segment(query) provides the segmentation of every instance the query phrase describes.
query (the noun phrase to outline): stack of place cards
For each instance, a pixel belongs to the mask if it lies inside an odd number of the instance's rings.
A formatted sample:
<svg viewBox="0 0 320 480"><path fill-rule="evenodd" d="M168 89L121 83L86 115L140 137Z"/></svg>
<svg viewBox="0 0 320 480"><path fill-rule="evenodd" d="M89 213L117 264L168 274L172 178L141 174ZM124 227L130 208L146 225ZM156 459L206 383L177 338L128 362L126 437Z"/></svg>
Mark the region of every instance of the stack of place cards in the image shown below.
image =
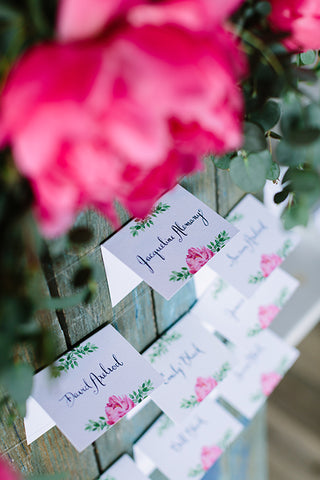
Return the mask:
<svg viewBox="0 0 320 480"><path fill-rule="evenodd" d="M140 471L135 463L129 455L125 454L116 462L101 476L99 480L147 480L147 477Z"/></svg>
<svg viewBox="0 0 320 480"><path fill-rule="evenodd" d="M167 416L161 416L134 446L134 454L139 466L139 459L148 458L153 464L158 469L171 480L186 480L192 478L201 479L219 458L225 450L241 432L243 428L241 424L219 405L211 399L207 400L181 424L176 426Z"/></svg>
<svg viewBox="0 0 320 480"><path fill-rule="evenodd" d="M51 367L45 369L35 375L32 396L56 423L58 427L75 447L80 452L115 424L156 388L162 383L162 378L155 370L110 324L63 356ZM56 378L52 378L52 371L61 374Z"/></svg>
<svg viewBox="0 0 320 480"><path fill-rule="evenodd" d="M235 344L245 348L250 348L250 344L254 341L255 337L272 324L274 320L299 286L299 282L283 270L278 267L274 272L248 300L233 287L217 275L216 278L206 292L200 299L192 310L192 314L198 317L201 322L211 331L217 331Z"/></svg>
<svg viewBox="0 0 320 480"><path fill-rule="evenodd" d="M229 223L201 201L180 186L176 186L173 190L163 196L147 218L143 220L133 220L102 245L102 253L108 279L111 298L113 305L119 301L142 279L168 300L198 271L209 261L222 255L221 250L239 230ZM130 282L128 287L125 282Z"/></svg>
<svg viewBox="0 0 320 480"><path fill-rule="evenodd" d="M245 296L249 297L265 282L267 277L278 267L298 243L299 239L295 232L285 232L282 228L279 220L271 215L263 204L250 195L247 195L232 211L226 218L240 230L235 242L231 242L225 247L223 256L218 256L209 266L231 284Z"/></svg>
<svg viewBox="0 0 320 480"><path fill-rule="evenodd" d="M251 346L251 350L245 354L244 358L232 371L221 387L221 395L226 401L243 415L250 419L254 416L261 406L279 383L298 357L299 353L296 349L289 346L284 342L275 334L269 330L264 330L255 340Z"/></svg>
<svg viewBox="0 0 320 480"><path fill-rule="evenodd" d="M182 422L208 395L217 396L223 381L231 369L233 361L233 354L222 342L212 335L208 335L207 331L203 328L197 318L189 314L170 329L146 351L143 355L161 375L164 383L157 390L150 395L153 401L175 422Z"/></svg>

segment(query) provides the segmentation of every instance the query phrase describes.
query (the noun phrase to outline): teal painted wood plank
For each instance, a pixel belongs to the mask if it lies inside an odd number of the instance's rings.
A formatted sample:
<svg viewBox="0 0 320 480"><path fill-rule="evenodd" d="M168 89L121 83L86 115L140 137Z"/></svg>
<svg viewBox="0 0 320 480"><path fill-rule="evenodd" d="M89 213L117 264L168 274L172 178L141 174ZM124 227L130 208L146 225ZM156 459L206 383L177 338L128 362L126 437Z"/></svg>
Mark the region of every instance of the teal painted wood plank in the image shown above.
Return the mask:
<svg viewBox="0 0 320 480"><path fill-rule="evenodd" d="M245 193L236 186L231 179L230 172L218 169L217 170L217 183L218 205L218 213L223 216L226 216L227 214L233 207L245 194Z"/></svg>
<svg viewBox="0 0 320 480"><path fill-rule="evenodd" d="M181 185L194 195L213 209L216 210L217 206L216 201L216 170L211 159L208 157L204 159L204 167L203 171L191 176L183 178Z"/></svg>

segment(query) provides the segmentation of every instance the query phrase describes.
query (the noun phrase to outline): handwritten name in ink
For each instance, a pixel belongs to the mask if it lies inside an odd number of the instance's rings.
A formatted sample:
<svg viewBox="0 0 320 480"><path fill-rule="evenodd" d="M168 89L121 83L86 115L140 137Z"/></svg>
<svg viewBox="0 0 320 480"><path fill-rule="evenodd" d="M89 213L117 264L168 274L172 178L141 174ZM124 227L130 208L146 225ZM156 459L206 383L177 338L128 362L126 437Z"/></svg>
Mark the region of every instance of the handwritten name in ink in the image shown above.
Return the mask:
<svg viewBox="0 0 320 480"><path fill-rule="evenodd" d="M143 265L147 268L149 272L153 274L155 273L153 259L159 259L162 261L166 260L165 256L164 251L168 246L171 243L177 240L179 243L183 242L184 238L188 236L188 230L195 222L200 221L206 228L209 224L209 222L201 209L198 209L194 215L188 220L181 224L176 221L171 226L171 233L163 237L157 236L157 240L158 242L155 248L147 255L137 255L136 258L139 264ZM150 265L152 261L153 265Z"/></svg>
<svg viewBox="0 0 320 480"><path fill-rule="evenodd" d="M179 434L175 440L170 444L170 447L174 452L179 453L184 447L187 444L195 437L196 437L201 427L207 424L207 421L198 416L197 415L189 424L184 430L183 432Z"/></svg>
<svg viewBox="0 0 320 480"><path fill-rule="evenodd" d="M226 256L230 261L229 267L233 267L245 253L252 253L255 251L255 247L259 244L258 239L265 230L267 230L267 227L260 219L257 227L251 227L249 232L243 235L244 245L236 253L232 255L229 252Z"/></svg>
<svg viewBox="0 0 320 480"><path fill-rule="evenodd" d="M112 357L115 363L110 366L106 367L100 362L97 370L89 373L86 378L82 378L82 383L77 387L71 391L66 392L59 400L61 403L63 400L68 407L73 407L76 400L83 397L90 391L92 394L97 395L103 387L107 386L107 377L112 374L118 369L124 366L124 363L118 360L115 354L113 354Z"/></svg>
<svg viewBox="0 0 320 480"><path fill-rule="evenodd" d="M255 344L253 348L245 357L245 363L241 365L241 368L236 368L234 372L235 376L240 380L242 380L242 379L248 370L253 366L264 351L264 349L261 345Z"/></svg>
<svg viewBox="0 0 320 480"><path fill-rule="evenodd" d="M177 358L177 362L173 365L171 362L169 372L165 374L163 373L161 374L164 379L164 384L167 385L173 380L178 377L186 378L186 372L185 374L186 369L191 367L196 357L197 357L206 353L193 343L192 342L191 347L188 351L186 350Z"/></svg>

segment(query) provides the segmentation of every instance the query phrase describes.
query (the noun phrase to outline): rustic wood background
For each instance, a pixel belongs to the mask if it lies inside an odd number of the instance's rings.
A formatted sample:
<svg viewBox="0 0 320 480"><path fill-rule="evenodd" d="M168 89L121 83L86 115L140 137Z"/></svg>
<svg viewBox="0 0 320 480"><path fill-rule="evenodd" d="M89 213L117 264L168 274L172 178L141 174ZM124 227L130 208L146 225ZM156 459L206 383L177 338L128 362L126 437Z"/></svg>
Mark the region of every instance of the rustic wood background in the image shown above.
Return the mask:
<svg viewBox="0 0 320 480"><path fill-rule="evenodd" d="M77 220L77 225L88 225L94 232L94 237L90 244L80 250L69 250L57 263L50 260L44 265L45 276L42 287L48 294L65 296L73 294L72 279L74 273L82 262L88 259L96 266L98 281L98 292L90 305L81 305L54 313L42 313L37 317L40 322L50 326L57 343L57 355L65 352L100 328L111 322L128 341L140 352L152 343L169 326L189 310L195 299L193 281L189 282L171 301L166 301L144 283L139 286L116 306L112 310L107 282L100 251L100 246L113 232L105 220L94 212L90 211L80 215ZM7 421L12 411L12 406L8 404L6 410L8 418L1 418L0 451L11 461L18 470L26 474L33 473L37 474L67 472L67 478L74 480L96 480L102 472L124 452L132 453L132 444L156 418L161 411L151 402L131 420L123 420L79 455L73 447L55 427L29 446L26 442L22 418L17 418L10 427ZM266 478L262 472L264 446L258 441L264 439L264 416L262 412L253 424L240 438L216 466L213 478L221 480L262 480ZM207 158L205 171L181 181L183 186L223 216L239 201L243 193L232 184L228 173L216 170L211 160ZM39 369L43 366L30 356L28 351L23 355ZM130 218L122 211L121 220L124 225ZM50 242L47 249L52 252L58 242ZM258 456L260 461L260 471L257 462ZM252 441L253 436L258 440Z"/></svg>

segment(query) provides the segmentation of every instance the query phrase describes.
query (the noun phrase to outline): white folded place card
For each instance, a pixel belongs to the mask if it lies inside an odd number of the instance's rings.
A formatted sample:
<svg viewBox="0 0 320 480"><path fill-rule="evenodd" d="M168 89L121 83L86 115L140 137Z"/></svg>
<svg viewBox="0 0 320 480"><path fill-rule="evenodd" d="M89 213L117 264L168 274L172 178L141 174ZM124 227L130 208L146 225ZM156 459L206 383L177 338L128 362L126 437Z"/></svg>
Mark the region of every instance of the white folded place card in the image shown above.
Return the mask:
<svg viewBox="0 0 320 480"><path fill-rule="evenodd" d="M242 293L247 297L251 296L274 270L278 267L299 242L299 236L294 232L283 231L280 220L271 215L265 206L251 195L247 195L231 212L226 218L238 228L240 232L235 241L225 246L223 256L217 256L214 262L210 262L209 266Z"/></svg>
<svg viewBox="0 0 320 480"><path fill-rule="evenodd" d="M300 284L296 279L278 267L274 272L249 299L245 297L233 287L216 274L216 278L203 296L201 297L192 310L192 314L197 316L202 323L211 331L217 331L235 344L239 345L243 348L250 348L250 345L257 335L270 326L285 305L289 300Z"/></svg>
<svg viewBox="0 0 320 480"><path fill-rule="evenodd" d="M298 357L300 353L294 348L289 346L270 330L264 330L255 340L252 344L250 351L246 353L243 359L230 374L221 387L220 395L232 406L245 416L250 419L254 416L268 397L283 378L285 374L291 367Z"/></svg>
<svg viewBox="0 0 320 480"><path fill-rule="evenodd" d="M175 425L167 416L161 416L134 446L134 454L138 461L142 454L148 457L159 470L171 480L189 480L190 478L201 479L220 457L224 451L242 431L243 427L238 421L212 399L208 399L206 403L202 404L190 417L180 425Z"/></svg>
<svg viewBox="0 0 320 480"><path fill-rule="evenodd" d="M36 401L50 416L59 428L79 452L83 450L122 418L156 388L162 383L162 378L155 370L112 326L108 325L81 344L61 357L54 365L43 370L34 376L32 396ZM61 374L56 378L52 378L52 371Z"/></svg>
<svg viewBox="0 0 320 480"><path fill-rule="evenodd" d="M218 395L220 386L232 367L233 360L233 354L222 342L212 335L208 334L196 317L189 314L171 328L144 353L143 357L150 362L161 375L164 382L159 388L150 395L153 401L175 422L181 422L195 409L199 407L200 403L209 395Z"/></svg>
<svg viewBox="0 0 320 480"><path fill-rule="evenodd" d="M160 199L149 215L143 220L135 220L131 221L102 245L102 253L109 282L109 288L113 305L139 283L141 278L168 300L207 263L214 258L218 258L218 254L234 235L238 234L238 229L232 225L185 189L178 185ZM117 273L117 266L114 256L122 262ZM133 272L134 276L130 275L129 269Z"/></svg>
<svg viewBox="0 0 320 480"><path fill-rule="evenodd" d="M147 477L140 471L135 463L128 454L122 455L122 457L103 473L99 480L147 480Z"/></svg>
<svg viewBox="0 0 320 480"><path fill-rule="evenodd" d="M55 426L55 422L39 404L31 397L27 398L26 412L26 416L24 419L24 423L27 443L28 445L44 434L53 427Z"/></svg>

